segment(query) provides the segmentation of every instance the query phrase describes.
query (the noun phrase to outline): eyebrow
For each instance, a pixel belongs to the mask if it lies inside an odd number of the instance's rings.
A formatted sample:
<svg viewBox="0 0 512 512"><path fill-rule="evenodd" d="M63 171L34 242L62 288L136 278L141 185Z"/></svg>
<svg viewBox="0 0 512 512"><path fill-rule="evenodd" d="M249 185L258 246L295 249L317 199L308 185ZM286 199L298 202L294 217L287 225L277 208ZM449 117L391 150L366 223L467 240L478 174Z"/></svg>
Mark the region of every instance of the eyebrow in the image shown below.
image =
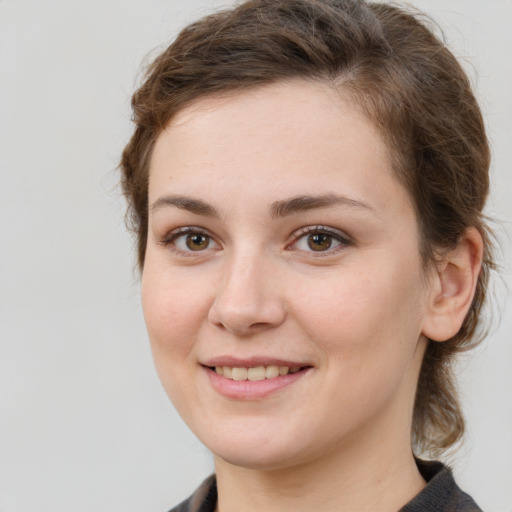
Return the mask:
<svg viewBox="0 0 512 512"><path fill-rule="evenodd" d="M171 195L167 195L158 198L150 207L151 212L154 212L166 206L172 206L199 215L211 217L220 218L220 215L217 209L204 201L187 196Z"/></svg>
<svg viewBox="0 0 512 512"><path fill-rule="evenodd" d="M346 206L373 211L373 207L363 201L336 194L325 194L320 196L303 195L294 197L287 199L274 202L269 208L269 213L272 218L281 218L305 211L326 208L334 206ZM189 196L173 195L167 195L159 198L150 206L150 210L153 212L167 206L172 206L199 215L217 218L221 217L219 211L211 205L201 200Z"/></svg>
<svg viewBox="0 0 512 512"><path fill-rule="evenodd" d="M298 196L288 199L274 202L270 208L270 214L272 218L283 217L291 215L299 212L330 207L339 205L346 206L373 211L373 207L363 201L336 194L324 194L326 195L314 196L306 195Z"/></svg>

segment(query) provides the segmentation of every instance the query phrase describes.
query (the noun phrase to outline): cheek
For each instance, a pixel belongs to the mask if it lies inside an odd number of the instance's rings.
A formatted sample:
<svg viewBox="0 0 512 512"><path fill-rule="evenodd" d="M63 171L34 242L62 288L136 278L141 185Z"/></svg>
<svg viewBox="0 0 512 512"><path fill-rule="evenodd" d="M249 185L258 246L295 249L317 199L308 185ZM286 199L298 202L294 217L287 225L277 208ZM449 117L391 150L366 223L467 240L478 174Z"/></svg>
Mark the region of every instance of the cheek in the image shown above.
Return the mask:
<svg viewBox="0 0 512 512"><path fill-rule="evenodd" d="M178 278L168 271L160 272L153 268L149 260L145 267L142 279L142 303L145 321L150 340L156 367L161 377L164 371L168 375L170 367L177 366L179 371L186 369L187 363L191 361L194 348L194 341L200 328L207 317L210 302L208 298L210 294L204 285L198 285L197 279L188 278L182 275Z"/></svg>
<svg viewBox="0 0 512 512"><path fill-rule="evenodd" d="M148 258L142 277L142 305L154 362L159 377L168 397L182 416L186 419L190 412L190 407L199 400L194 386L182 386L197 369L197 359L194 355L195 345L201 326L207 314L208 306L204 288L182 277L179 279L165 269L161 273Z"/></svg>
<svg viewBox="0 0 512 512"><path fill-rule="evenodd" d="M417 348L420 337L422 312L417 291L412 283L393 279L374 278L353 274L335 283L324 283L323 291L318 287L301 286L295 317L301 320L301 328L316 347L321 349L326 376L321 393L328 403L338 403L337 411L332 411L334 425L344 425L349 429L382 410L400 394L398 390L415 387L416 383L415 371L418 354Z"/></svg>
<svg viewBox="0 0 512 512"><path fill-rule="evenodd" d="M296 296L294 315L312 340L322 347L327 358L337 356L353 363L354 367L362 366L369 361L389 361L411 356L419 339L424 310L419 272L411 272L407 275L396 266L390 265L387 269L379 268L379 272L370 270L341 272L313 284L305 281L299 286L295 285L293 289Z"/></svg>

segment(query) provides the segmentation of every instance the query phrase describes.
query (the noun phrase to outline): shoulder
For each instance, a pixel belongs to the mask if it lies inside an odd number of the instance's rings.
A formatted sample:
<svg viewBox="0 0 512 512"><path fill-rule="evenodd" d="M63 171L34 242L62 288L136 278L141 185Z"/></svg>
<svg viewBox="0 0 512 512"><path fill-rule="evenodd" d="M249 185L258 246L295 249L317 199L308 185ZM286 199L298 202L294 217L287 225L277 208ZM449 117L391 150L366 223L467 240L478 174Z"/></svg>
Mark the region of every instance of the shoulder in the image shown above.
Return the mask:
<svg viewBox="0 0 512 512"><path fill-rule="evenodd" d="M473 499L459 488L454 479L450 468L439 462L433 461L423 461L418 459L417 462L418 467L427 484L421 492L400 510L400 512L421 512L427 510L435 510L439 512L482 512L481 508L477 505Z"/></svg>
<svg viewBox="0 0 512 512"><path fill-rule="evenodd" d="M211 475L206 479L203 482L193 494L187 499L169 511L170 512L214 512L217 500L217 491L215 475Z"/></svg>

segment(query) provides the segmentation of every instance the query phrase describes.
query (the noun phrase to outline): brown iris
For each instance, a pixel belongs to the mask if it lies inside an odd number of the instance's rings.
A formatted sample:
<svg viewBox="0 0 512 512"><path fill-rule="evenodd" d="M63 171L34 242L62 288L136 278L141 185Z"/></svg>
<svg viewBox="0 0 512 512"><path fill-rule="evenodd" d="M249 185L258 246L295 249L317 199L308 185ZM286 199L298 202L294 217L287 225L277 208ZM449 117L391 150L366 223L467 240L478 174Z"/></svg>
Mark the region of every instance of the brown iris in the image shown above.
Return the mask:
<svg viewBox="0 0 512 512"><path fill-rule="evenodd" d="M186 246L192 251L199 251L207 248L209 244L209 237L199 233L195 233L187 235L186 240Z"/></svg>
<svg viewBox="0 0 512 512"><path fill-rule="evenodd" d="M308 236L307 241L309 248L315 251L324 251L330 248L332 244L332 236L324 233L315 233Z"/></svg>

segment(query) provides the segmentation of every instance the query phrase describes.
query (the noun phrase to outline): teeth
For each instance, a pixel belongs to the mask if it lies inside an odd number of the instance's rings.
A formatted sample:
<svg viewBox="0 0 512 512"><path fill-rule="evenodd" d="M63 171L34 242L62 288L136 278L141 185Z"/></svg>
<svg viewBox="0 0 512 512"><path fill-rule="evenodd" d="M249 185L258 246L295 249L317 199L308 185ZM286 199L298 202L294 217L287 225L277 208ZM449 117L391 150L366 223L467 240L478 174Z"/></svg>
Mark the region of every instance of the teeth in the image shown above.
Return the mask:
<svg viewBox="0 0 512 512"><path fill-rule="evenodd" d="M276 365L269 365L271 366L267 366L265 370L265 377L268 378L274 378L278 376L279 374L279 367Z"/></svg>
<svg viewBox="0 0 512 512"><path fill-rule="evenodd" d="M248 380L253 381L258 381L263 380L266 378L265 371L265 367L263 366L259 366L257 367L252 367L248 369Z"/></svg>
<svg viewBox="0 0 512 512"><path fill-rule="evenodd" d="M276 378L276 377L299 372L301 368L300 366L289 367L285 366L270 365L268 366L259 366L247 368L243 367L237 367L219 366L215 367L215 371L217 374L229 379L237 381L243 381L247 380L252 381L258 381L266 379Z"/></svg>
<svg viewBox="0 0 512 512"><path fill-rule="evenodd" d="M239 368L235 367L232 371L232 379L236 381L240 381L247 380L248 375L248 371L247 368Z"/></svg>

